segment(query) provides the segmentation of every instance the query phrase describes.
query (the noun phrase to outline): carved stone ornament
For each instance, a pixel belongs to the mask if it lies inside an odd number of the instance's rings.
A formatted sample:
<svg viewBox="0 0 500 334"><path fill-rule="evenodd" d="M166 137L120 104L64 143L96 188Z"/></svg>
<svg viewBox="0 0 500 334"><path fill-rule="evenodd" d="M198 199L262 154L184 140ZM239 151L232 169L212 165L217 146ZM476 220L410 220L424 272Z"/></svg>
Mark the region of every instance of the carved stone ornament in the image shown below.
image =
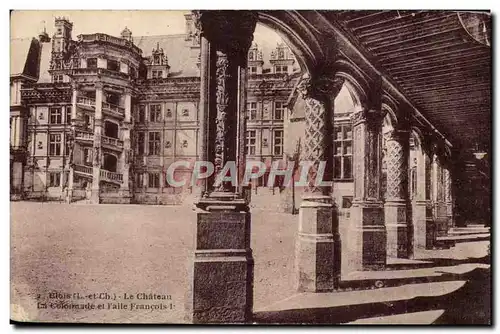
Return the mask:
<svg viewBox="0 0 500 334"><path fill-rule="evenodd" d="M216 81L217 85L216 90L216 107L217 113L215 121L216 126L215 145L215 154L214 165L216 176L227 161L228 149L228 136L230 124L229 125L228 116L229 93L227 84L231 77L228 70L229 62L227 55L221 53L217 55L216 70ZM222 183L219 190L223 190L224 186Z"/></svg>
<svg viewBox="0 0 500 334"><path fill-rule="evenodd" d="M344 83L344 79L337 77L325 75L315 77L305 76L299 83L297 87L297 91L301 95L303 99L311 98L320 99L329 98L333 101L336 96L342 87Z"/></svg>
<svg viewBox="0 0 500 334"><path fill-rule="evenodd" d="M403 141L404 134L394 134L398 131L391 131L393 134L390 140L388 140L386 144L387 150L386 160L387 172L387 197L391 199L404 199L407 193L407 189L408 181L407 183L408 171L408 145L404 145Z"/></svg>
<svg viewBox="0 0 500 334"><path fill-rule="evenodd" d="M386 114L386 112L385 111L373 110L363 109L359 111L352 114L351 115L351 119L353 126L357 125L358 123L365 122L370 126L379 127L382 125L382 122Z"/></svg>
<svg viewBox="0 0 500 334"><path fill-rule="evenodd" d="M227 52L244 52L245 59L253 38L253 34L257 21L257 14L255 11L241 10L193 10L192 16L194 27L210 41L215 43L218 48Z"/></svg>

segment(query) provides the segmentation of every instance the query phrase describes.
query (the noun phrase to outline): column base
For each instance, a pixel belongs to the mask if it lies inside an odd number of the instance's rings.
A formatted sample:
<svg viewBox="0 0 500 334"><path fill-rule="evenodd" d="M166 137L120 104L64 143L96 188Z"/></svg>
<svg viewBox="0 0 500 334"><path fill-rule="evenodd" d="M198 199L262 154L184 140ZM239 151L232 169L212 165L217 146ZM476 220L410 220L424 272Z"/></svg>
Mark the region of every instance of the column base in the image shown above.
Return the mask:
<svg viewBox="0 0 500 334"><path fill-rule="evenodd" d="M253 297L253 275L254 265L250 243L250 224L251 216L249 212L240 212L221 210L206 211L197 213L197 233L191 292L192 305L188 305L188 312L192 315L191 322L196 323L248 323L252 320Z"/></svg>
<svg viewBox="0 0 500 334"><path fill-rule="evenodd" d="M384 210L382 202L354 202L351 208L351 226L348 231L347 247L348 253L347 255L348 261L347 267L349 272L364 270L375 270L384 269L386 265L387 249L386 251L387 239L387 234L384 222Z"/></svg>
<svg viewBox="0 0 500 334"><path fill-rule="evenodd" d="M99 204L100 202L100 190L98 189L93 189L91 190L90 203L95 204Z"/></svg>
<svg viewBox="0 0 500 334"><path fill-rule="evenodd" d="M384 206L385 224L387 232L387 256L395 258L409 258L412 252L411 253L410 227L408 223L408 211L406 202L402 201L387 201Z"/></svg>
<svg viewBox="0 0 500 334"><path fill-rule="evenodd" d="M301 204L299 211L299 231L296 246L296 267L298 271L298 286L297 288L299 292L314 292L333 291L338 285L340 280L341 258L341 248L340 239L338 231L338 221L332 204L330 198L327 198L325 202L318 202L311 199L304 199Z"/></svg>
<svg viewBox="0 0 500 334"><path fill-rule="evenodd" d="M119 195L121 198L120 203L126 204L130 204L131 202L132 195L129 189L120 189L119 191Z"/></svg>
<svg viewBox="0 0 500 334"><path fill-rule="evenodd" d="M413 251L414 253L418 250L432 249L435 242L436 238L434 227L434 223L432 217L432 210L428 209L425 201L417 201L413 203L412 208L414 232L413 235Z"/></svg>
<svg viewBox="0 0 500 334"><path fill-rule="evenodd" d="M67 204L70 204L72 202L73 194L73 189L68 188L67 194L66 195L66 199L65 199Z"/></svg>

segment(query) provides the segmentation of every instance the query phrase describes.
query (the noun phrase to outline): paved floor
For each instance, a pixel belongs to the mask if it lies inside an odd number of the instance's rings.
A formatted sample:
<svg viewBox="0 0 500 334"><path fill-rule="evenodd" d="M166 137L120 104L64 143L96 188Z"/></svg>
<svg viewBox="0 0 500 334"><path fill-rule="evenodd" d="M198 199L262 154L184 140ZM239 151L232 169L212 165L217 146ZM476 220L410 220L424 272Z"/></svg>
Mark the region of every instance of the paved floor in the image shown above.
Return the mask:
<svg viewBox="0 0 500 334"><path fill-rule="evenodd" d="M20 320L66 322L70 321L89 322L177 323L185 321L184 313L189 282L190 257L193 253L195 213L190 208L178 207L128 205L74 205L48 203L12 202L11 207L11 293L12 318ZM280 310L272 308L281 304L281 312L300 299L295 292L294 255L298 216L293 216L254 209L252 217L252 246L255 262L254 309L261 317L271 319ZM457 255L468 263L455 263L457 268L448 267L442 270L458 271L458 275L467 274L476 269L469 258L484 256L487 240L480 245L464 243L455 251L434 251L427 257L448 258ZM407 293L412 296L434 296L436 291L456 291L461 289L462 275L451 282L435 282L444 286L420 285ZM337 300L332 307L342 306L342 300L357 301L353 291L331 297L326 294L318 296L328 303L333 299ZM438 313L418 308L407 314L415 319L430 321ZM374 314L374 321L404 321L394 313ZM373 302L377 302L377 296L401 295L394 291L381 289L369 292ZM142 292L165 296L166 300L136 300ZM96 307L101 303L104 309L66 309L71 303L83 308L87 301ZM130 305L124 294L135 296L136 310L123 309L124 305ZM367 321L366 316L342 321L328 317L323 319L332 322ZM70 294L70 298L62 299L49 293ZM317 294L308 303L318 303ZM77 292L86 299L75 298ZM274 321L287 313L282 312Z"/></svg>

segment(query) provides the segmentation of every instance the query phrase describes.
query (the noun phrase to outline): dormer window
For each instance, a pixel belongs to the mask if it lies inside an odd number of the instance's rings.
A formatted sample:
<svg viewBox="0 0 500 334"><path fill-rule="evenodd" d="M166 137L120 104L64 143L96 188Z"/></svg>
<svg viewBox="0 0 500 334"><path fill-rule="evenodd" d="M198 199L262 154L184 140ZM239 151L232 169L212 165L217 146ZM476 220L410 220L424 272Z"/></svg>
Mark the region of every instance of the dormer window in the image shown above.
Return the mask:
<svg viewBox="0 0 500 334"><path fill-rule="evenodd" d="M153 64L155 65L159 65L161 64L160 57L159 55L155 55L153 58Z"/></svg>
<svg viewBox="0 0 500 334"><path fill-rule="evenodd" d="M285 54L283 49L280 49L278 52L278 59L283 59L285 58Z"/></svg>
<svg viewBox="0 0 500 334"><path fill-rule="evenodd" d="M248 59L250 60L254 60L254 53L255 52L251 51L249 53Z"/></svg>

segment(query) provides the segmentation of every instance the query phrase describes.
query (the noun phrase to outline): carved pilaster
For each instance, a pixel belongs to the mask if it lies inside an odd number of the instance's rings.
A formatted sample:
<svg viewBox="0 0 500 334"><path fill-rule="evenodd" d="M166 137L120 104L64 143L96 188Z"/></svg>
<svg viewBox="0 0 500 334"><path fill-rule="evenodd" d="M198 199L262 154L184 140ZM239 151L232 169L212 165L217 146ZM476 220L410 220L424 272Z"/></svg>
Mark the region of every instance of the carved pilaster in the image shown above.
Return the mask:
<svg viewBox="0 0 500 334"><path fill-rule="evenodd" d="M319 177L326 181L332 181L332 167L333 162L332 158L333 150L332 126L333 118L333 100L340 90L344 81L340 79L331 78L327 75L323 75L318 78L312 79L308 77L303 78L297 88L306 104L305 117L305 132L304 149L302 152L302 160L313 162L309 172L308 186L305 190L307 193L328 196L331 191L331 187L319 187L317 181ZM320 162L324 162L327 164L323 175L318 175Z"/></svg>
<svg viewBox="0 0 500 334"><path fill-rule="evenodd" d="M215 132L215 155L214 160L215 174L218 175L228 161L235 161L236 145L236 103L235 94L231 97L230 89L234 89L237 85L236 77L238 68L229 62L228 55L218 51L216 63L216 110L215 123L216 127ZM224 192L228 192L233 190L229 182L223 182L214 190Z"/></svg>
<svg viewBox="0 0 500 334"><path fill-rule="evenodd" d="M413 230L410 224L408 209L409 205L408 192L408 170L409 148L409 132L396 129L394 129L386 134L387 162L387 189L385 207L385 223L387 231L387 252L388 256L392 257L409 258L413 249L411 245Z"/></svg>
<svg viewBox="0 0 500 334"><path fill-rule="evenodd" d="M408 169L409 147L409 131L393 130L386 134L387 164L387 195L386 200L407 200L408 196Z"/></svg>
<svg viewBox="0 0 500 334"><path fill-rule="evenodd" d="M346 240L347 246L348 270L352 271L384 267L386 263L386 244L387 240L383 204L381 200L380 180L381 172L381 126L384 115L380 110L364 109L352 114L353 130L353 141L354 198L351 210L351 222Z"/></svg>

